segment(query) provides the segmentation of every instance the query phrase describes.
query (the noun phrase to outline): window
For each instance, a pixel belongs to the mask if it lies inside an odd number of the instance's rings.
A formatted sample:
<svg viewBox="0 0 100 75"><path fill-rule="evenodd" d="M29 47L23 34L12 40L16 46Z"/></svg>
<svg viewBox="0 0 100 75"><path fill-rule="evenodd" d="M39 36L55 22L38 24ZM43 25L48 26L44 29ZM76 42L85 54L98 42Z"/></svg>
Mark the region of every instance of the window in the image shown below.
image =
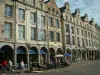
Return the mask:
<svg viewBox="0 0 100 75"><path fill-rule="evenodd" d="M36 33L35 35L36 31L35 33L36 29L33 27L31 27L31 40L35 40L36 38L35 39Z"/></svg>
<svg viewBox="0 0 100 75"><path fill-rule="evenodd" d="M58 11L56 11L56 14L58 14Z"/></svg>
<svg viewBox="0 0 100 75"><path fill-rule="evenodd" d="M12 17L12 6L6 5L5 6L5 16L9 16Z"/></svg>
<svg viewBox="0 0 100 75"><path fill-rule="evenodd" d="M59 28L60 27L59 24L59 20L58 19L54 20L56 21L56 27Z"/></svg>
<svg viewBox="0 0 100 75"><path fill-rule="evenodd" d="M75 39L73 35L72 38L73 42L72 40L73 44L74 46L75 44Z"/></svg>
<svg viewBox="0 0 100 75"><path fill-rule="evenodd" d="M70 18L70 21L72 21L72 18Z"/></svg>
<svg viewBox="0 0 100 75"><path fill-rule="evenodd" d="M87 32L85 30L85 35L87 38Z"/></svg>
<svg viewBox="0 0 100 75"><path fill-rule="evenodd" d="M25 10L20 8L19 7L19 12L18 16L20 20L25 20Z"/></svg>
<svg viewBox="0 0 100 75"><path fill-rule="evenodd" d="M36 23L36 18L35 20L36 14L32 12L30 14L30 22L31 24Z"/></svg>
<svg viewBox="0 0 100 75"><path fill-rule="evenodd" d="M41 9L43 9L43 4L40 4Z"/></svg>
<svg viewBox="0 0 100 75"><path fill-rule="evenodd" d="M66 32L69 32L69 24L64 25L66 26Z"/></svg>
<svg viewBox="0 0 100 75"><path fill-rule="evenodd" d="M53 7L52 11L55 12L55 9Z"/></svg>
<svg viewBox="0 0 100 75"><path fill-rule="evenodd" d="M50 31L49 35L50 37L50 41L54 41L54 35L53 31Z"/></svg>
<svg viewBox="0 0 100 75"><path fill-rule="evenodd" d="M30 5L35 6L35 0L27 0L26 3L28 3Z"/></svg>
<svg viewBox="0 0 100 75"><path fill-rule="evenodd" d="M91 41L89 39L89 46L91 46Z"/></svg>
<svg viewBox="0 0 100 75"><path fill-rule="evenodd" d="M82 45L84 48L84 39L82 37Z"/></svg>
<svg viewBox="0 0 100 75"><path fill-rule="evenodd" d="M42 29L41 32L41 40L44 41L46 40L46 31Z"/></svg>
<svg viewBox="0 0 100 75"><path fill-rule="evenodd" d="M86 44L88 47L88 40L86 38Z"/></svg>
<svg viewBox="0 0 100 75"><path fill-rule="evenodd" d="M80 41L78 36L77 38L77 44L79 48L80 46Z"/></svg>
<svg viewBox="0 0 100 75"><path fill-rule="evenodd" d="M57 32L56 35L56 39L59 43L60 41L60 33Z"/></svg>
<svg viewBox="0 0 100 75"><path fill-rule="evenodd" d="M66 44L70 44L70 36L68 35L66 35Z"/></svg>
<svg viewBox="0 0 100 75"><path fill-rule="evenodd" d="M45 16L41 15L41 23L44 27L45 23Z"/></svg>
<svg viewBox="0 0 100 75"><path fill-rule="evenodd" d="M75 27L71 26L72 30L73 35L74 33L74 28Z"/></svg>
<svg viewBox="0 0 100 75"><path fill-rule="evenodd" d="M81 33L83 37L83 30L81 30Z"/></svg>
<svg viewBox="0 0 100 75"><path fill-rule="evenodd" d="M68 17L66 15L66 20L68 20Z"/></svg>
<svg viewBox="0 0 100 75"><path fill-rule="evenodd" d="M49 17L49 25L52 26L53 26L53 21L52 17Z"/></svg>
<svg viewBox="0 0 100 75"><path fill-rule="evenodd" d="M21 40L25 39L25 26L23 25L18 25L18 35L19 33L18 37L19 35L19 40Z"/></svg>
<svg viewBox="0 0 100 75"><path fill-rule="evenodd" d="M12 33L12 27L11 23L5 23L4 28L4 38L9 39L11 39Z"/></svg>
<svg viewBox="0 0 100 75"><path fill-rule="evenodd" d="M79 29L77 27L77 33L79 36Z"/></svg>

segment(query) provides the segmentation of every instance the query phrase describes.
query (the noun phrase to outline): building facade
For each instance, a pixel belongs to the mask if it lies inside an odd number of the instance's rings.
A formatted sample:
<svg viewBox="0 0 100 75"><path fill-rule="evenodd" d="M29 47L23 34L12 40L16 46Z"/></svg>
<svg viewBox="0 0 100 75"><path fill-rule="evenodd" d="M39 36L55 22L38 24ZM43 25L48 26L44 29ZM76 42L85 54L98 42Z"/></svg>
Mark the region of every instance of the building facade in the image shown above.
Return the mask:
<svg viewBox="0 0 100 75"><path fill-rule="evenodd" d="M94 19L91 19L91 21L88 20L88 16L86 13L85 15L81 17L79 9L77 9L76 8L75 13L71 13L70 8L70 6L68 2L65 3L65 6L59 9L57 5L56 4L55 0L49 0L45 2L43 1L45 0L4 0L0 2L0 56L1 56L0 60L5 59L10 59L12 60L14 64L20 63L21 60L24 60L25 64L29 64L31 62L35 61L42 64L42 62L52 62L54 61L59 62L60 58L56 58L60 56L55 56L58 55L71 54L70 60L73 61L77 61L75 60L82 59L87 60L99 58L99 53L100 53L99 49L100 41L100 27L96 24L94 23Z"/></svg>
<svg viewBox="0 0 100 75"><path fill-rule="evenodd" d="M72 60L70 61L84 60L97 59L98 55L97 53L99 53L99 43L100 39L99 41L100 34L99 29L100 27L96 26L98 25L94 23L94 19L93 18L89 21L87 12L86 14L83 15L85 16L80 16L80 10L78 9L76 9L74 13L71 13L70 8L70 6L68 2L66 2L64 6L60 8L60 9L62 13L61 19L62 21L62 31L63 43L63 47L65 51L65 53L71 54L72 55L70 59Z"/></svg>

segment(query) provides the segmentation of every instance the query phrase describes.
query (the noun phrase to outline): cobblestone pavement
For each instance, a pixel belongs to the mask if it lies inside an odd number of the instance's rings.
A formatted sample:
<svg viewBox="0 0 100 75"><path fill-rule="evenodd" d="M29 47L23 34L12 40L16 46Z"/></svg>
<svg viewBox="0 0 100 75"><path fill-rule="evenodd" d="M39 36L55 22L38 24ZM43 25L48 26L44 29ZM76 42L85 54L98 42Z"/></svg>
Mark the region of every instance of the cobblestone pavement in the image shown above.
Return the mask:
<svg viewBox="0 0 100 75"><path fill-rule="evenodd" d="M78 63L73 63L72 66L64 68L60 68L55 70L56 69L45 71L41 72L43 71L41 71L37 73L20 73L22 72L14 73L1 73L0 75L100 75L100 60L96 60L98 61L95 61L91 62L93 61L87 62L82 62L86 64L80 65L82 64L78 65L76 64Z"/></svg>

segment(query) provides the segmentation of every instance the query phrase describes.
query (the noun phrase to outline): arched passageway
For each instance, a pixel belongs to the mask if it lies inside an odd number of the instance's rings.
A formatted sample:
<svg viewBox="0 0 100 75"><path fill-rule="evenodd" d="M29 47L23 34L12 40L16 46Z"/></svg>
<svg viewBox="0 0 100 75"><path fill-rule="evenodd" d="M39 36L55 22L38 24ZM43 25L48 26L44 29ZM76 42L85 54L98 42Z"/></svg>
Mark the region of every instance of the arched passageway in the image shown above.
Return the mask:
<svg viewBox="0 0 100 75"><path fill-rule="evenodd" d="M77 56L78 54L77 58L78 56L78 60L81 60L81 55L82 53L80 49L76 50L78 51L77 54L78 52Z"/></svg>
<svg viewBox="0 0 100 75"><path fill-rule="evenodd" d="M43 64L44 62L48 62L48 50L44 47L43 46L40 50L40 63Z"/></svg>
<svg viewBox="0 0 100 75"><path fill-rule="evenodd" d="M38 62L38 55L39 53L37 48L35 47L31 47L29 51L29 61L32 62Z"/></svg>
<svg viewBox="0 0 100 75"><path fill-rule="evenodd" d="M6 45L2 47L1 46L0 53L0 60L6 59L6 60L10 59L13 60L13 50L10 46Z"/></svg>
<svg viewBox="0 0 100 75"><path fill-rule="evenodd" d="M51 63L55 62L55 56L54 58L55 54L55 50L52 48L49 49L50 53L50 59Z"/></svg>
<svg viewBox="0 0 100 75"><path fill-rule="evenodd" d="M76 51L74 48L72 51L72 61L75 62L76 60L76 54L77 56Z"/></svg>
<svg viewBox="0 0 100 75"><path fill-rule="evenodd" d="M21 61L22 59L26 65L27 61L27 51L25 47L21 46L19 46L16 51L17 55L17 63L20 63Z"/></svg>

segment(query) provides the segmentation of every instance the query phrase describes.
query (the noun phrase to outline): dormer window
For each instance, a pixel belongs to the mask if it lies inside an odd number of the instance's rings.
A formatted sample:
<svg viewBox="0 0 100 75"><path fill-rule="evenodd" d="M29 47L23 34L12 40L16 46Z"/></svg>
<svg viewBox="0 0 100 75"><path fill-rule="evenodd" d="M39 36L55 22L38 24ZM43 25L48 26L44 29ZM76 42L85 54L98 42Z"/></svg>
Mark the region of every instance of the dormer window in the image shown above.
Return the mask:
<svg viewBox="0 0 100 75"><path fill-rule="evenodd" d="M58 11L56 11L56 14L58 14Z"/></svg>
<svg viewBox="0 0 100 75"><path fill-rule="evenodd" d="M53 7L52 11L55 12L55 9Z"/></svg>
<svg viewBox="0 0 100 75"><path fill-rule="evenodd" d="M68 20L68 17L66 15L66 20Z"/></svg>
<svg viewBox="0 0 100 75"><path fill-rule="evenodd" d="M70 21L72 21L72 18L70 18Z"/></svg>
<svg viewBox="0 0 100 75"><path fill-rule="evenodd" d="M40 4L40 8L43 9L43 4Z"/></svg>
<svg viewBox="0 0 100 75"><path fill-rule="evenodd" d="M47 9L50 11L50 8Z"/></svg>

